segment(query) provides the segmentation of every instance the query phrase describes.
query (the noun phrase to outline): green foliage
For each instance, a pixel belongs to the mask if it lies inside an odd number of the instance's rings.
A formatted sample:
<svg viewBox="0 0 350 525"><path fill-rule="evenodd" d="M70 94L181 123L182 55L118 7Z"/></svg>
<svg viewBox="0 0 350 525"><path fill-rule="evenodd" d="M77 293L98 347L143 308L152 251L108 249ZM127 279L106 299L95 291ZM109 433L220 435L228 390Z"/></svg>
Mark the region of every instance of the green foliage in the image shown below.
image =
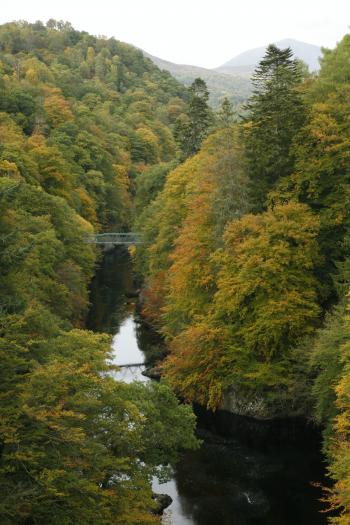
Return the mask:
<svg viewBox="0 0 350 525"><path fill-rule="evenodd" d="M173 161L157 165L146 170L138 175L135 182L135 199L134 201L136 217L155 199L158 194L163 188L169 172L176 168L177 161Z"/></svg>
<svg viewBox="0 0 350 525"><path fill-rule="evenodd" d="M269 210L260 216L248 215L227 224L224 237L224 247L211 256L217 272L211 271L216 291L210 305L204 310L198 298L198 309L189 328L183 327L183 334L179 329L172 345L172 353L166 368L174 385L187 397L191 398L194 393L192 379L196 384L195 399L215 407L222 401L222 394L229 385L238 385L247 390L269 393L269 397L280 397L284 389L289 389L292 375L293 350L305 335L312 332L316 325L319 313L316 290L317 284L314 275L314 267L318 262L316 238L318 227L318 221L305 206L292 204ZM196 371L190 382L187 366L191 372ZM168 295L173 302L174 285ZM173 274L178 270L172 265Z"/></svg>
<svg viewBox="0 0 350 525"><path fill-rule="evenodd" d="M275 45L270 45L267 49L266 53L253 75L253 93L245 107L247 112L246 116L245 139L248 171L252 187L251 191L255 209L260 211L265 207L267 194L278 180L291 174L294 166L294 159L291 148L294 137L304 123L305 117L305 112L300 91L297 89L301 82L301 72L297 61L292 60L292 52L290 48L283 50L278 49Z"/></svg>
<svg viewBox="0 0 350 525"><path fill-rule="evenodd" d="M181 83L189 87L198 76L205 81L209 91L209 102L212 108L216 111L220 106L226 97L237 111L247 100L251 94L251 87L250 74L229 74L217 70L207 69L195 66L180 64L175 64L146 54L160 69L168 71Z"/></svg>
<svg viewBox="0 0 350 525"><path fill-rule="evenodd" d="M333 524L349 525L350 507L349 485L350 473L350 388L348 295L350 282L349 161L349 34L331 51L324 50L319 76L311 77L300 62L292 60L290 49L282 50L270 45L253 78L254 91L248 103L243 124L234 124L231 106L226 100L216 118L218 130L198 147L186 153L193 156L168 174L164 187L142 213L140 222L147 244L138 253L139 268L145 277L144 313L166 337L169 353L163 364L163 370L170 383L185 399L215 408L222 406L259 417L311 414L324 429L324 449L329 460L329 474L334 483L325 497L337 514L328 520ZM177 130L189 128L189 115L180 115Z"/></svg>
<svg viewBox="0 0 350 525"><path fill-rule="evenodd" d="M187 92L167 73L159 71L140 51L113 39L99 38L74 30L70 24L51 20L47 24L18 22L0 26L0 282L2 293L0 303L0 387L1 423L0 460L1 522L5 525L92 523L122 525L160 522L152 513L151 477L166 475L165 463L175 463L179 447L195 448L193 415L188 407L180 405L166 384L128 385L115 382L108 373L109 339L80 329L88 301L87 290L97 255L84 238L96 229L129 228L134 197L137 227L145 243L136 250L137 267L144 277L144 313L165 337L170 351L162 367L170 383L186 399L217 408L232 390L246 400L263 400L269 416L302 413L314 398L314 418L325 427L325 450L330 461L329 474L335 483L327 495L331 507L340 511L331 523L349 525L350 402L349 317L345 299L350 283L349 136L349 35L332 51L324 51L319 77L311 78L289 51L270 45L253 78L254 91L247 105L244 124L236 124L231 104L226 98L216 117L217 130L208 137L214 118L208 104L209 94L205 82L197 77ZM340 301L322 324L322 315L338 297Z"/></svg>
<svg viewBox="0 0 350 525"><path fill-rule="evenodd" d="M106 374L108 370L106 359L110 341L108 336L79 330L72 330L39 342L39 350L46 355L42 365L35 364L31 373L22 378L18 390L18 403L16 413L5 413L2 422L2 451L0 463L2 498L0 508L2 523L51 523L57 524L74 522L103 524L108 523L122 524L157 523L149 512L153 505L149 481L152 475L159 475L159 464L176 462L178 446L195 448L197 442L193 436L195 420L190 408L181 405L166 386L154 384L129 386L115 381Z"/></svg>
<svg viewBox="0 0 350 525"><path fill-rule="evenodd" d="M48 192L63 197L76 211L96 227L125 229L130 219L131 204L128 189L131 176L143 170L143 166L171 160L177 151L171 129L173 118L174 101L185 97L185 89L166 73L162 73L136 49L113 39L99 39L75 30L68 24L52 21L51 27L23 22L7 24L0 27L1 50L0 54L1 80L0 110L7 114L1 115L0 132L3 146L0 155L0 160L13 161L27 182L39 184Z"/></svg>
<svg viewBox="0 0 350 525"><path fill-rule="evenodd" d="M232 104L230 102L228 98L224 98L224 99L217 114L217 123L219 127L228 128L232 125L235 119L235 114L233 110Z"/></svg>
<svg viewBox="0 0 350 525"><path fill-rule="evenodd" d="M109 364L110 339L81 329L88 306L88 288L97 260L96 248L85 240L97 229L128 229L131 218L133 179L147 169L154 170L154 181L145 185L155 193L162 187L163 168L177 154L171 128L182 108L184 91L169 75L161 72L132 47L112 39L99 39L73 29L70 24L50 20L48 24L19 22L0 26L0 288L0 357L2 365L0 372L0 521L2 525L61 524L132 525L159 523L159 518L150 512L154 507L150 482L153 475L164 476L162 464L175 464L178 449L197 446L193 433L195 420L190 408L181 405L165 385L128 385L113 381Z"/></svg>
<svg viewBox="0 0 350 525"><path fill-rule="evenodd" d="M186 158L198 152L203 141L209 133L209 128L212 123L213 117L212 113L208 105L209 93L205 82L200 78L196 78L191 85L189 89L190 98L188 104L187 113L183 116L178 118L176 122L175 135L184 156Z"/></svg>
<svg viewBox="0 0 350 525"><path fill-rule="evenodd" d="M348 36L346 36L334 52L325 53L319 77L310 86L307 97L310 102L307 121L296 137L293 149L295 160L294 172L288 177L280 181L270 197L274 201L283 201L294 199L306 203L319 214L321 226L320 235L320 244L324 259L324 265L320 272L320 280L324 283L323 300L326 306L335 301L337 292L344 294L347 282L346 271L347 261L350 257L348 237L350 224L349 195L350 173L349 169L350 133L348 114L350 110L349 103L349 86L342 75L346 76L349 61L348 44ZM339 283L343 282L342 287L334 286L333 276ZM339 71L339 77L335 71Z"/></svg>
<svg viewBox="0 0 350 525"><path fill-rule="evenodd" d="M325 327L320 330L313 348L312 361L313 370L317 375L313 390L316 407L316 417L324 424L324 449L330 462L328 472L334 483L331 489L326 490L326 498L333 513L329 523L340 525L348 525L350 512L349 488L350 473L349 468L349 459L350 455L349 446L350 411L349 384L350 373L349 360L350 320L348 298L345 303L340 305L327 320Z"/></svg>
<svg viewBox="0 0 350 525"><path fill-rule="evenodd" d="M333 312L328 315L324 326L318 332L313 344L310 363L312 369L316 377L313 387L313 393L315 404L315 417L317 421L326 427L326 431L325 435L329 437L332 431L332 425L337 412L335 404L336 399L335 386L338 381L343 369L343 365L341 359L341 350L344 344L348 341L350 336L349 325L345 316L345 305L341 304Z"/></svg>

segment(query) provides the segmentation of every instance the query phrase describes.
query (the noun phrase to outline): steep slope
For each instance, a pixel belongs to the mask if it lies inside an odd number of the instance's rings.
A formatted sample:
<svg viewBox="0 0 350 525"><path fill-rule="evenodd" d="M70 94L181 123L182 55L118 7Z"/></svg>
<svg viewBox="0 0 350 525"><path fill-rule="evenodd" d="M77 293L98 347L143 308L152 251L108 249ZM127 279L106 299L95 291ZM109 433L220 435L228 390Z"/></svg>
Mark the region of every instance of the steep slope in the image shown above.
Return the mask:
<svg viewBox="0 0 350 525"><path fill-rule="evenodd" d="M1 328L0 347L0 523L4 525L58 525L78 523L82 525L156 525L161 520L149 512L154 506L150 480L160 464L167 464L173 456L168 437L178 425L166 422L175 415L180 425L177 430L182 449L187 431L182 428L182 421L195 422L189 410L181 408L171 390L146 385L132 386L115 381L109 373L110 336L81 329L89 301L88 288L98 256L96 247L86 240L95 231L122 230L129 228L132 205L132 186L136 176L154 165L166 163L176 155L176 146L172 133L172 124L184 105L185 88L167 73L162 72L134 48L113 39L99 38L75 30L69 23L50 21L46 24L20 21L0 26L0 321ZM167 414L164 428L156 413ZM146 442L157 433L157 444ZM158 441L161 434L165 436L163 445Z"/></svg>
<svg viewBox="0 0 350 525"><path fill-rule="evenodd" d="M250 76L254 69L265 53L266 46L262 46L254 49L248 50L236 56L216 69L217 72L234 75ZM281 49L289 47L293 50L295 57L296 57L304 61L309 67L311 71L315 71L319 69L319 58L321 55L321 47L311 44L292 39L285 39L274 43Z"/></svg>

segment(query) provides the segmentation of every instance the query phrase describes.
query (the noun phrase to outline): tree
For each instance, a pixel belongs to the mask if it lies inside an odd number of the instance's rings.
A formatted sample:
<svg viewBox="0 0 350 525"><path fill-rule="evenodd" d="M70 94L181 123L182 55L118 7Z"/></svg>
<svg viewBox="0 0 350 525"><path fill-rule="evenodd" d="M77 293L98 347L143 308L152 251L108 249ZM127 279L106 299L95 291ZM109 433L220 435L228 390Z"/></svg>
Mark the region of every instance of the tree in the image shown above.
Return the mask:
<svg viewBox="0 0 350 525"><path fill-rule="evenodd" d="M217 119L219 127L225 128L229 128L234 122L235 118L235 114L233 110L233 107L231 103L227 97L225 97L218 112L217 113Z"/></svg>
<svg viewBox="0 0 350 525"><path fill-rule="evenodd" d="M349 469L350 453L349 441L350 437L350 333L349 300L348 298L328 317L325 327L318 332L314 345L312 356L313 373L317 374L313 389L316 410L315 414L318 422L323 423L324 449L329 461L328 474L334 483L332 487L325 491L325 499L329 504L329 510L333 511L328 521L335 525L350 525L350 502L349 491L350 473Z"/></svg>
<svg viewBox="0 0 350 525"><path fill-rule="evenodd" d="M186 115L178 118L176 122L175 132L175 136L185 157L188 157L198 152L203 141L208 134L213 119L211 110L208 104L209 94L206 84L201 78L196 78L193 82L189 89L189 94L190 98L187 108Z"/></svg>
<svg viewBox="0 0 350 525"><path fill-rule="evenodd" d="M139 51L113 39L96 38L84 32L75 31L70 24L51 20L48 24L19 22L0 26L0 92L0 324L1 328L0 347L0 522L4 525L52 524L66 525L70 523L132 525L158 523L161 519L150 512L154 507L151 485L152 475L164 476L161 465L175 463L178 449L197 446L193 432L195 420L190 408L181 405L167 386L154 384L128 386L114 381L106 364L109 357L110 338L74 328L83 326L88 302L88 285L92 278L98 255L95 245L85 241L97 229L130 229L132 178L150 165L172 158L175 152L170 101L179 100L177 115L182 112L186 90L170 76L151 64ZM134 136L140 145L137 159L132 158Z"/></svg>
<svg viewBox="0 0 350 525"><path fill-rule="evenodd" d="M267 194L279 179L291 175L294 165L294 158L291 147L294 138L305 121L305 111L301 93L297 90L301 82L301 70L298 62L292 59L292 52L290 48L282 50L274 45L270 45L254 73L252 81L253 85L253 94L245 107L245 141L248 173L251 180L251 192L255 210L261 211L266 204Z"/></svg>
<svg viewBox="0 0 350 525"><path fill-rule="evenodd" d="M323 303L326 308L337 299L340 289L338 285L334 286L334 279L339 283L343 282L342 289L347 293L349 282L346 267L350 258L349 234L350 230L350 171L349 162L350 140L350 129L348 115L350 110L349 65L349 34L340 43L334 51L326 51L321 63L321 70L318 77L309 87L306 97L310 105L308 109L306 122L295 137L292 152L294 159L293 173L279 180L269 197L270 202L285 202L289 200L296 200L307 204L319 215L321 228L319 238L320 246L325 262L320 270L320 280L323 284Z"/></svg>
<svg viewBox="0 0 350 525"><path fill-rule="evenodd" d="M317 422L324 427L325 448L330 445L330 439L333 432L332 427L334 419L337 414L335 386L339 380L344 368L344 364L342 360L342 349L346 343L350 340L350 326L348 318L346 301L341 304L336 306L333 311L328 314L323 327L317 332L313 342L309 365L315 378L313 384L314 412L314 416Z"/></svg>
<svg viewBox="0 0 350 525"><path fill-rule="evenodd" d="M319 313L318 298L318 283L314 275L319 259L316 238L319 226L317 219L305 205L291 203L275 207L260 215L246 215L227 224L224 236L224 247L211 256L212 267L216 268L214 275L216 292L205 309L198 308L191 320L171 342L171 353L165 366L170 381L186 398L207 403L213 408L219 406L224 391L234 384L242 393L257 392L270 402L272 412L288 398L288 391L293 383L292 363L295 359L294 350L307 335L313 333L317 325Z"/></svg>
<svg viewBox="0 0 350 525"><path fill-rule="evenodd" d="M78 330L73 330L36 342L47 362L34 366L31 374L22 374L19 402L14 416L5 411L2 423L2 453L0 459L0 484L2 495L0 506L1 521L5 524L24 524L32 522L44 525L49 521L54 525L78 522L87 525L92 522L98 525L110 524L123 525L151 524L159 522L150 512L154 505L149 481L152 475L162 476L161 464L175 464L178 447L192 448L198 446L193 434L195 418L188 406L181 405L167 386L152 383L145 385L128 385L116 382L107 372L106 358L110 343L109 336ZM3 340L0 349L6 349ZM17 347L21 338L17 337Z"/></svg>
<svg viewBox="0 0 350 525"><path fill-rule="evenodd" d="M174 287L170 292L175 300L169 300L169 316L173 317L177 302L184 304L187 298L191 297L190 301L194 306L197 300L202 306L208 297L205 291L205 280L210 281L210 272L209 255L222 241L222 234L227 222L242 215L248 209L247 182L243 166L243 155L237 129L230 127L221 129L207 138L200 151L168 174L164 188L142 213L137 222L146 242L138 251L137 262L147 281L145 310L154 318L155 308L161 308L166 297L167 281L173 281Z"/></svg>

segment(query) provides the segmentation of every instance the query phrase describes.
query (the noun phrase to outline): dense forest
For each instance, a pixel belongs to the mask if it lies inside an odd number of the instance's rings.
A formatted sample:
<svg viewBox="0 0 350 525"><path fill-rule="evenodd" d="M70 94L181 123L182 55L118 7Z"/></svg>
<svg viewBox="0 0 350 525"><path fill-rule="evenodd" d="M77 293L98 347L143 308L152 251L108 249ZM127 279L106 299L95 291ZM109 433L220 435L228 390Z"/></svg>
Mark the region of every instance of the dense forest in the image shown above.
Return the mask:
<svg viewBox="0 0 350 525"><path fill-rule="evenodd" d="M242 110L240 119L235 118L227 101L211 125L203 111L204 95L194 111L202 124L201 134L195 133L202 147L192 147L188 138L182 142L185 161L169 173L161 190L157 188L154 198L138 217L137 224L147 242L138 252L137 265L145 280L143 313L166 338L169 353L162 365L164 375L182 398L202 404L213 410L223 408L239 414L261 418L302 416L321 425L324 430L324 450L329 462L328 473L333 482L332 490L325 492L325 498L336 513L329 522L345 525L350 523L350 363L349 344L350 228L350 126L350 36L346 35L333 51L325 50L318 76L310 75L303 64L293 59L291 50L269 46L253 77L253 93Z"/></svg>
<svg viewBox="0 0 350 525"><path fill-rule="evenodd" d="M93 231L124 230L130 225L135 179L156 166L164 166L175 157L176 146L171 129L184 107L185 89L168 74L162 73L136 49L112 39L99 39L74 30L69 24L51 21L46 24L11 23L0 27L0 194L1 288L0 311L1 328L0 349L1 361L0 382L1 426L0 451L0 524L125 524L158 523L160 519L149 511L155 507L150 482L153 475L166 475L162 465L172 464L176 459L178 449L197 446L193 431L195 421L189 406L180 404L168 387L154 383L143 385L128 385L115 381L109 374L110 336L83 330L88 303L88 288L98 256L95 246L85 241Z"/></svg>
<svg viewBox="0 0 350 525"><path fill-rule="evenodd" d="M151 488L152 476L164 477L182 449L198 447L194 433L195 419L188 402L262 419L300 416L322 426L331 488L325 492L333 524L350 525L350 321L348 296L350 285L350 34L332 51L325 50L318 76L310 75L305 65L293 59L291 50L269 46L252 79L253 93L237 115L226 98L216 113L210 108L208 86L198 77L188 89L153 64L138 50L114 39L98 38L75 30L70 24L51 20L47 24L19 22L0 26L0 278L1 286L0 453L1 525L142 524L159 523ZM144 243L131 252L142 283L142 313L166 341L166 356L161 363L163 381L128 384L116 381L110 375L110 337L84 329L89 302L88 288L101 253L88 240L95 232L128 231L132 228L141 234Z"/></svg>

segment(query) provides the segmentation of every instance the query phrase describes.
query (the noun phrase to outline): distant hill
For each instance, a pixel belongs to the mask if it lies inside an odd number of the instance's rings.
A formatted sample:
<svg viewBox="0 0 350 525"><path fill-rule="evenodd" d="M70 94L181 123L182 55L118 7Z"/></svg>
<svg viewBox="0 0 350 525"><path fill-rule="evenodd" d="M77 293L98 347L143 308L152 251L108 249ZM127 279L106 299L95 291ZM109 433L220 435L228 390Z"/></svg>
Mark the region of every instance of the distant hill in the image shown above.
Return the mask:
<svg viewBox="0 0 350 525"><path fill-rule="evenodd" d="M188 86L192 83L195 78L200 77L205 81L210 92L210 102L213 107L217 108L225 97L229 98L234 107L237 108L245 102L251 93L251 84L248 76L244 76L224 73L213 70L190 65L177 64L161 59L143 51L144 56L148 57L151 61L161 69L169 72L179 81Z"/></svg>
<svg viewBox="0 0 350 525"><path fill-rule="evenodd" d="M246 102L251 93L251 84L250 79L256 66L264 55L267 46L253 49L243 52L217 68L213 69L207 69L191 65L177 64L170 62L154 56L144 51L142 53L161 69L169 72L179 81L188 87L196 77L200 77L205 81L210 92L210 103L216 109L227 96L236 109ZM309 67L311 71L317 71L319 68L319 58L321 55L321 47L292 39L285 39L275 43L280 48L292 47L295 57L302 59Z"/></svg>
<svg viewBox="0 0 350 525"><path fill-rule="evenodd" d="M264 55L267 46L264 46L246 51L238 55L222 65L215 69L217 72L234 75L235 76L239 75L243 77L250 77L255 67ZM319 68L319 58L321 55L321 47L311 44L292 39L285 39L274 43L280 48L285 48L289 47L293 50L295 57L303 60L309 67L310 71L317 71Z"/></svg>

